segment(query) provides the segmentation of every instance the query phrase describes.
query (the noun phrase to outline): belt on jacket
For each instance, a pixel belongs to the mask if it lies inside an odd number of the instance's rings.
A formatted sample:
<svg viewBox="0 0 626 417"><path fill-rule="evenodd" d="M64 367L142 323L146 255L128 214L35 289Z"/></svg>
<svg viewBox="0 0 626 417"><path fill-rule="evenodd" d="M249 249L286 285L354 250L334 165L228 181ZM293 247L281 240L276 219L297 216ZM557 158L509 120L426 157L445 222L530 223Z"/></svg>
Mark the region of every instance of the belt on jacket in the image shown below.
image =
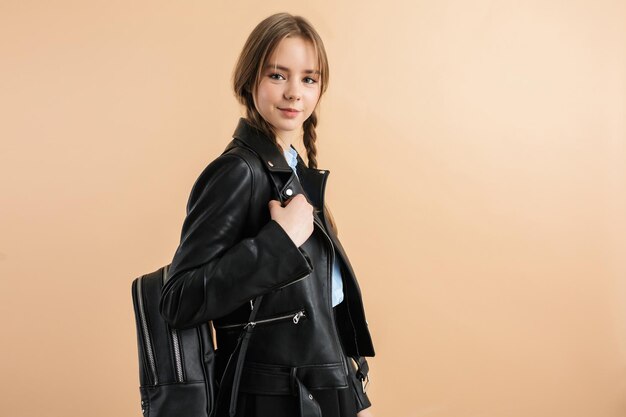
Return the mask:
<svg viewBox="0 0 626 417"><path fill-rule="evenodd" d="M298 397L300 417L322 417L320 407L311 390L316 389L349 389L343 363L338 363L310 366L284 366L267 364L247 363L244 367L241 382L240 391L254 394L277 395L294 395Z"/></svg>
<svg viewBox="0 0 626 417"><path fill-rule="evenodd" d="M318 389L350 389L342 363L338 363L309 366L284 366L252 362L246 362L243 368L240 384L240 391L253 394L272 395L294 395L298 397L300 417L322 417L320 407L311 391ZM367 378L368 370L367 360L363 357L355 356L355 360L358 368L355 373L358 379L363 380Z"/></svg>

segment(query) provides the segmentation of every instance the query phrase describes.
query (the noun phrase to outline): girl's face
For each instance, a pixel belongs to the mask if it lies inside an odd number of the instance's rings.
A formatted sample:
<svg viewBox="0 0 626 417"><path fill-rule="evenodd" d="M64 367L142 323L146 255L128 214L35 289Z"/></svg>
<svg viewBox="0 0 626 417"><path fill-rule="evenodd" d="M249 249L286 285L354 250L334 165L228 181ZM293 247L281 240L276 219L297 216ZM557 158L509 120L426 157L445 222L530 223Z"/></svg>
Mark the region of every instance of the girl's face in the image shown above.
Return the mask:
<svg viewBox="0 0 626 417"><path fill-rule="evenodd" d="M320 80L314 48L311 42L298 37L288 38L281 40L277 47L271 55L266 66L262 71L261 80L254 97L255 106L263 118L273 126L278 136L286 140L293 140L294 136L301 131L303 123L313 112L318 102L320 94ZM290 111L284 109L294 109Z"/></svg>

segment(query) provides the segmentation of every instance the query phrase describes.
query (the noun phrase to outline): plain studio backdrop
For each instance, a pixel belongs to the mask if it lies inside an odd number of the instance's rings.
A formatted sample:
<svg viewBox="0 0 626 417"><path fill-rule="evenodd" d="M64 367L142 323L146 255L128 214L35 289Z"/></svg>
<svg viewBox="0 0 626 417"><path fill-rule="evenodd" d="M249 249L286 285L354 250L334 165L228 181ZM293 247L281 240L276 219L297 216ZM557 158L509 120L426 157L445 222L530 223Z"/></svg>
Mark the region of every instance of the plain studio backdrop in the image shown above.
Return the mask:
<svg viewBox="0 0 626 417"><path fill-rule="evenodd" d="M321 105L318 141L320 169L331 170L326 196L360 283L376 351L371 366L370 396L376 417L623 417L626 413L626 3L622 0L550 0L328 1L304 2L148 1L0 1L0 311L2 334L0 366L0 415L9 417L140 416L138 357L130 286L133 279L169 263L177 246L189 192L200 171L225 148L242 112L230 91L231 70L248 34L260 20L280 10L307 17L320 32L330 57L330 85Z"/></svg>

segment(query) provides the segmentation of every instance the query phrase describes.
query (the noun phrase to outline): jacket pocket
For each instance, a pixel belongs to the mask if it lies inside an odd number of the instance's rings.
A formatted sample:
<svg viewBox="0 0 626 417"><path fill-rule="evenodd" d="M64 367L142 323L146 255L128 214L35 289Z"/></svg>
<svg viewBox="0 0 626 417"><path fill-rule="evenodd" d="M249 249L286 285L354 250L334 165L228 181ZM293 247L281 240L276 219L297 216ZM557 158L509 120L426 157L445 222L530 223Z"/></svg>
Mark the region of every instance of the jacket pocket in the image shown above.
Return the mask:
<svg viewBox="0 0 626 417"><path fill-rule="evenodd" d="M266 318L258 319L252 322L244 322L214 326L217 329L229 331L242 329L248 326L263 326L276 324L291 321L295 325L299 324L302 320L306 320L307 317L305 308L303 308L289 312L283 313L279 315L271 316Z"/></svg>

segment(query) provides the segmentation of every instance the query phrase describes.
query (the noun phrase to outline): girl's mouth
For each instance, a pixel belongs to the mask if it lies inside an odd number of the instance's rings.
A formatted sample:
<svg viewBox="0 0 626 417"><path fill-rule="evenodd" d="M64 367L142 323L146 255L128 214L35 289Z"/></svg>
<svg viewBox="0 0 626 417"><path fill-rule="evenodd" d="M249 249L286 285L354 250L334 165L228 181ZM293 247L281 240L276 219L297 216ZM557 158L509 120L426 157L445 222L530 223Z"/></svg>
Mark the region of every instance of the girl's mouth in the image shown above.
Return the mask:
<svg viewBox="0 0 626 417"><path fill-rule="evenodd" d="M278 108L282 111L280 112L287 117L288 117L292 118L297 116L300 111L288 109L284 109Z"/></svg>

